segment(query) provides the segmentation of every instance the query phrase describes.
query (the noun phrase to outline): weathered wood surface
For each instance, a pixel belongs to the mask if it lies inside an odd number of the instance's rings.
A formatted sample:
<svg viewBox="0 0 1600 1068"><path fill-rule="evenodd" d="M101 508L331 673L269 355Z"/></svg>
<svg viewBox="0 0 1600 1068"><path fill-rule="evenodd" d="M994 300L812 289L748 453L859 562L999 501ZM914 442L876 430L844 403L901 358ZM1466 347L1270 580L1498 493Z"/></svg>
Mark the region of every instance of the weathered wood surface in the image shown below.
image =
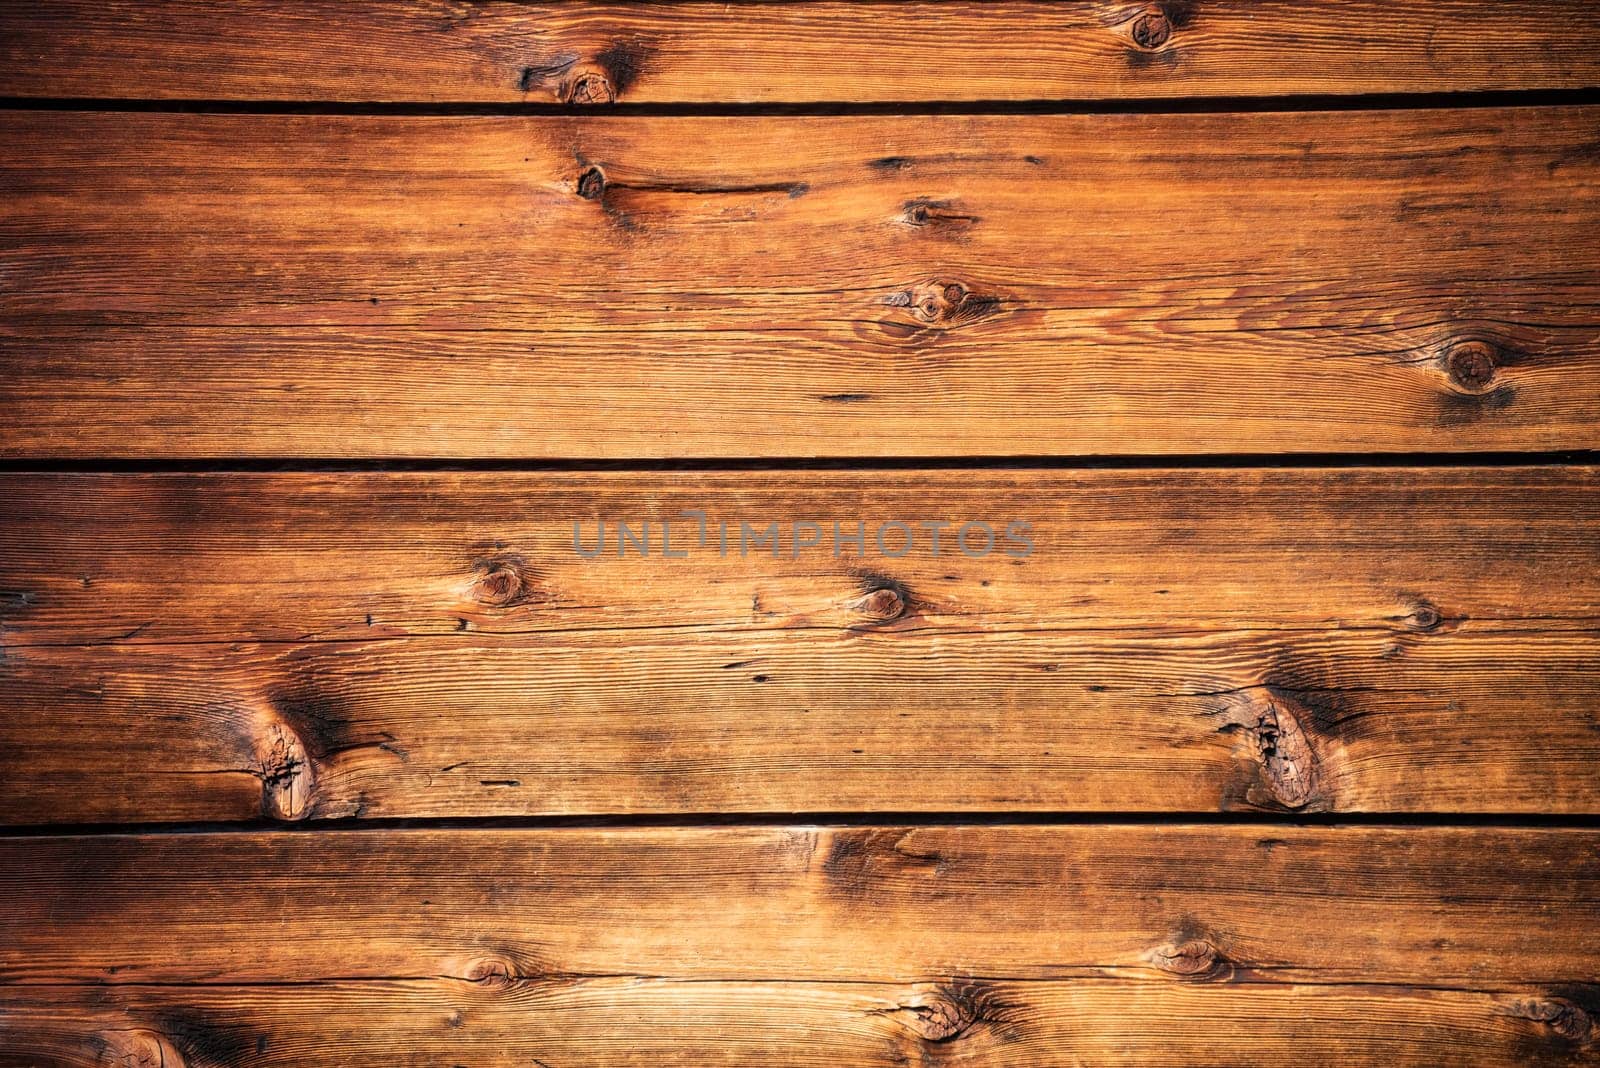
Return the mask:
<svg viewBox="0 0 1600 1068"><path fill-rule="evenodd" d="M7 475L0 484L0 676L8 705L0 723L0 818L8 822L735 811L1277 810L1590 812L1600 805L1600 492L1593 467L1459 469L565 473L317 473L170 475ZM831 524L949 521L936 557L928 530L904 557L832 543ZM962 523L1031 523L1032 554L967 556L955 542ZM780 524L779 556L755 544L720 555L715 523ZM649 556L615 551L618 522L652 525ZM816 521L825 541L794 553L794 522ZM573 551L574 523L589 552L604 521L607 553L589 560ZM686 558L662 558L661 520ZM696 543L695 508L710 514L708 546Z"/></svg>
<svg viewBox="0 0 1600 1068"><path fill-rule="evenodd" d="M1571 1066L1597 1063L1593 985L1561 984L1562 993L1457 991L1405 986L1226 984L1114 979L951 981L947 982L703 980L587 976L506 984L441 977L363 983L337 980L270 985L16 987L6 991L7 1025L0 1029L0 1064L22 1068L111 1065L144 1068L475 1066L605 1068L617 1065L745 1065L775 1063L813 1068L963 1064L981 1068L1181 1065L1220 1068L1329 1065L1351 1068L1455 1068L1459 1066Z"/></svg>
<svg viewBox="0 0 1600 1068"><path fill-rule="evenodd" d="M923 827L420 831L80 837L0 840L0 1040L9 1064L713 1064L777 1060L786 1064L1596 1064L1600 834L1577 830L1123 827Z"/></svg>
<svg viewBox="0 0 1600 1068"><path fill-rule="evenodd" d="M1409 6L1370 0L1202 0L1000 3L471 3L454 0L258 0L244 3L9 0L0 7L0 94L49 97L273 100L529 102L566 104L1025 100L1564 89L1600 86L1600 16L1586 0L1436 0Z"/></svg>
<svg viewBox="0 0 1600 1068"><path fill-rule="evenodd" d="M1600 830L1574 825L1600 809L1600 470L1591 466L1014 469L319 471L305 460L1043 456L1507 452L1600 449L1600 113L1591 94L1479 96L1470 108L1285 113L1294 97L1392 94L1356 106L1454 103L1451 93L1600 87L1600 7L1578 0L758 3L1 0L0 325L0 659L0 847L0 1064L185 1068L255 1065L1372 1065L1600 1065ZM279 458L300 472L50 473L53 460ZM1183 818L1236 811L1423 814L1405 828ZM783 530L776 552L696 540L691 512ZM915 548L831 547L833 522L908 523ZM134 824L262 819L351 824L150 835ZM956 532L971 521L1027 533L970 556ZM618 522L643 530L650 555L617 553ZM885 825L816 828L832 811Z"/></svg>
<svg viewBox="0 0 1600 1068"><path fill-rule="evenodd" d="M1600 108L1382 112L1378 113L762 118L282 116L12 113L0 118L1 164L0 396L9 418L0 453L12 457L548 457L991 455L1558 449L1600 447Z"/></svg>

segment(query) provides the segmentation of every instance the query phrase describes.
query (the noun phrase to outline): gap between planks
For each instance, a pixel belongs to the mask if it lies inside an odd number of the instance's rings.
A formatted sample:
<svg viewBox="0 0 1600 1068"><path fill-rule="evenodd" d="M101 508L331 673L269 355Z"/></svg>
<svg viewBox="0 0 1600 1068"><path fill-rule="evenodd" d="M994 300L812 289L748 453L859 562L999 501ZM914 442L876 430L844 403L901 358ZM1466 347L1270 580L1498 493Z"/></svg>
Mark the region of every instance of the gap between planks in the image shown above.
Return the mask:
<svg viewBox="0 0 1600 1068"><path fill-rule="evenodd" d="M643 117L812 117L968 115L979 116L1031 115L1208 114L1292 113L1583 107L1600 104L1600 89L1577 89L1203 97L1135 97L1111 100L1081 98L953 101L931 100L911 102L875 101L796 104L774 103L615 103L598 112L594 108L549 103L477 102L351 102L331 100L159 99L0 96L0 110L129 113L436 117L593 116L597 114Z"/></svg>

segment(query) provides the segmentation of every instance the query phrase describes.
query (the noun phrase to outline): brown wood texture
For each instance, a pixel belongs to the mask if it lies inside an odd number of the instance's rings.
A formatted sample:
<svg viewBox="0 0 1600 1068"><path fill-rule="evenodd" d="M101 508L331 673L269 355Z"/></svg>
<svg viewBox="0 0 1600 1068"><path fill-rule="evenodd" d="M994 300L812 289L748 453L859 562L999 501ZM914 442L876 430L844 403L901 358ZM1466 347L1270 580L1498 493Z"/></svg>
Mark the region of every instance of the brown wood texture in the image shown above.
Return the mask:
<svg viewBox="0 0 1600 1068"><path fill-rule="evenodd" d="M11 422L0 452L10 457L579 457L971 455L1561 449L1600 446L1600 108L1372 113L818 118L461 118L9 113L0 125L15 150L0 163L1 229L0 392Z"/></svg>
<svg viewBox="0 0 1600 1068"><path fill-rule="evenodd" d="M473 3L454 0L254 0L234 3L59 0L41 4L14 0L0 5L0 94L47 97L274 100L535 102L560 104L1033 100L1562 89L1600 86L1600 15L1587 0L1436 0L1407 6L1373 0L1201 0L1002 3Z"/></svg>
<svg viewBox="0 0 1600 1068"><path fill-rule="evenodd" d="M0 878L0 1068L322 1066L1337 1066L1600 1065L1600 466L1600 6L1585 0L1188 0L592 3L501 0L0 0Z"/></svg>
<svg viewBox="0 0 1600 1068"><path fill-rule="evenodd" d="M660 812L1127 810L1590 812L1600 803L1600 493L1593 467L1457 469L568 473L337 473L166 475L8 475L0 484L0 673L8 703L0 724L0 818L8 823ZM831 522L875 532L885 522L949 521L938 556L926 529L904 557L832 543ZM1029 522L1031 555L960 553L959 526ZM716 522L778 523L777 549L719 550ZM653 524L648 554L617 555L618 523ZM794 522L815 521L824 544L794 550ZM713 532L701 548L685 509L708 512ZM587 560L572 545L593 551L603 521L607 553ZM675 554L662 557L661 521L670 519Z"/></svg>
<svg viewBox="0 0 1600 1068"><path fill-rule="evenodd" d="M1122 827L926 827L483 830L80 837L0 840L0 976L8 1064L276 1065L281 1064L994 1064L1411 1065L1600 1063L1595 975L1600 833L1557 829Z"/></svg>

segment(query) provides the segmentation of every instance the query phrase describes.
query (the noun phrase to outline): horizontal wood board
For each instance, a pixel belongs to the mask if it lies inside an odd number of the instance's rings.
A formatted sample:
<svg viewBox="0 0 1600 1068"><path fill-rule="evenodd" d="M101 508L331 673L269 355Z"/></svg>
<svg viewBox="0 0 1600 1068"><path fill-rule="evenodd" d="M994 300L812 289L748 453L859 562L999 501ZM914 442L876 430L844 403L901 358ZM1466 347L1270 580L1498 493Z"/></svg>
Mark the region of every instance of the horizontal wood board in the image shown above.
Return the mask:
<svg viewBox="0 0 1600 1068"><path fill-rule="evenodd" d="M739 811L1403 811L1579 813L1596 809L1600 750L1600 496L1593 467L1057 471L13 474L0 481L0 671L9 705L0 723L0 815L7 823ZM1027 549L1004 531L1028 523ZM936 555L927 523L945 523Z"/></svg>
<svg viewBox="0 0 1600 1068"><path fill-rule="evenodd" d="M603 458L1285 453L1595 449L1600 435L1600 108L1304 114L693 118L0 114L0 135L18 148L1 162L0 395L10 417L0 454L13 458Z"/></svg>
<svg viewBox="0 0 1600 1068"><path fill-rule="evenodd" d="M1425 93L1589 88L1600 85L1600 13L1584 0L1436 0L1408 6L1369 0L1199 0L1071 2L677 3L469 3L456 0L256 0L234 3L56 0L0 5L0 95L102 99L491 102L576 105L951 101L1108 100L1320 94Z"/></svg>
<svg viewBox="0 0 1600 1068"><path fill-rule="evenodd" d="M1600 839L1591 831L1545 829L1126 827L930 827L496 830L132 836L0 840L0 976L7 1064L736 1064L777 1057L792 1064L1416 1064L1596 1064L1594 960Z"/></svg>

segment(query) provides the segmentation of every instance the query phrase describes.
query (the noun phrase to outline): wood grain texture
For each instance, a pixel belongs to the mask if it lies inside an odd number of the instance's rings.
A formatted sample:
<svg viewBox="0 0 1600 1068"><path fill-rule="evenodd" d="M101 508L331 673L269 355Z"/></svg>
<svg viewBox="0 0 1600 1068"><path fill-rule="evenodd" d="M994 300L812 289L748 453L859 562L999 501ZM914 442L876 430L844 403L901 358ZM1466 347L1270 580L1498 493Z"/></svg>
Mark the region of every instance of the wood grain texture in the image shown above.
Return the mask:
<svg viewBox="0 0 1600 1068"><path fill-rule="evenodd" d="M9 1064L743 1064L774 1059L783 1064L1596 1064L1600 834L1575 830L1186 827L1105 827L935 827L493 830L134 836L0 840L0 983L7 1009L0 1040Z"/></svg>
<svg viewBox="0 0 1600 1068"><path fill-rule="evenodd" d="M0 467L0 1067L573 1066L1600 1065L1600 697L1600 468L1509 454L1600 449L1600 106L1600 7L1583 1L1199 0L797 3L247 0L0 2ZM1203 466L1207 455L1500 453L1501 467ZM638 471L564 460L842 458L855 468ZM1109 454L1172 457L1173 470L1063 464ZM863 460L991 457L976 468Z"/></svg>
<svg viewBox="0 0 1600 1068"><path fill-rule="evenodd" d="M10 416L0 453L12 457L579 457L1157 454L1593 448L1600 445L1600 108L1342 114L865 118L449 118L9 113L0 127L16 150L1 161L0 397Z"/></svg>
<svg viewBox="0 0 1600 1068"><path fill-rule="evenodd" d="M741 1065L772 1063L819 1068L961 1064L980 1068L1184 1065L1200 1068L1324 1064L1366 1068L1454 1068L1458 1066L1571 1066L1597 1063L1592 1036L1596 1008L1592 985L1562 984L1563 994L1437 990L1424 987L1198 983L1103 979L922 982L709 980L585 977L505 984L440 977L362 983L336 980L275 986L14 987L6 991L8 1027L0 1033L0 1065L159 1068L250 1066L532 1066Z"/></svg>
<svg viewBox="0 0 1600 1068"><path fill-rule="evenodd" d="M1203 0L1001 3L468 3L455 0L251 0L242 3L12 0L0 6L0 94L89 98L606 103L954 101L1421 92L1581 88L1600 85L1600 14L1585 0L1436 0L1408 7L1371 0Z"/></svg>
<svg viewBox="0 0 1600 1068"><path fill-rule="evenodd" d="M1442 470L517 473L9 475L0 486L0 670L8 705L0 724L0 819L15 822L670 812L1120 810L1593 812L1599 804L1600 496L1592 467ZM927 534L900 558L831 541L794 552L793 523L950 522L936 557ZM689 510L781 529L777 550L699 547ZM1030 522L1032 555L965 556L954 545L960 524ZM649 556L617 556L617 523L653 524ZM606 555L585 560L572 541L593 552L598 522L607 524ZM661 521L669 519L680 560L661 557Z"/></svg>

